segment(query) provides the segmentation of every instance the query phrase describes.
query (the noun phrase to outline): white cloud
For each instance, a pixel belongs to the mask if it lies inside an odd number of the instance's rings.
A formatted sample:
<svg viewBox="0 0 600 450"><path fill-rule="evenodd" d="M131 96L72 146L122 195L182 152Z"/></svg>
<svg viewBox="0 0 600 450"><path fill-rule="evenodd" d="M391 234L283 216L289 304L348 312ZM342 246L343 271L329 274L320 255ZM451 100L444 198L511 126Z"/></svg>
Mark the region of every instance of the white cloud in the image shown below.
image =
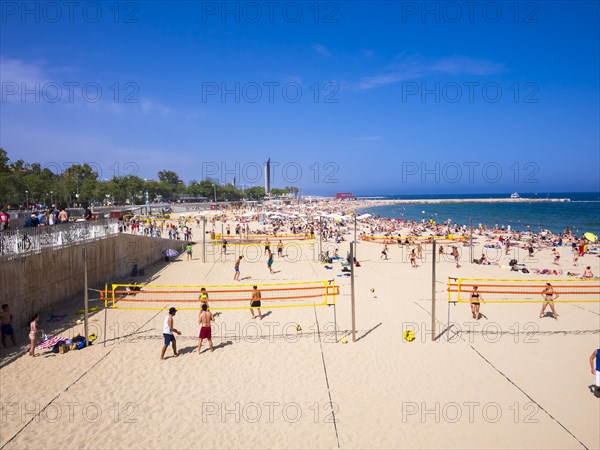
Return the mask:
<svg viewBox="0 0 600 450"><path fill-rule="evenodd" d="M312 49L317 53L322 56L327 57L331 56L331 53L324 45L316 43L312 45Z"/></svg>
<svg viewBox="0 0 600 450"><path fill-rule="evenodd" d="M488 75L504 71L505 67L501 64L490 61L460 56L452 56L431 61L428 61L419 56L412 56L392 64L383 72L367 76L362 78L356 82L348 84L347 88L351 90L367 90L412 79L416 79L431 75L439 74L456 75L472 75L477 76Z"/></svg>
<svg viewBox="0 0 600 450"><path fill-rule="evenodd" d="M38 64L17 59L0 57L0 80L2 84L2 103L18 103L32 105L62 105L83 107L89 111L106 112L117 115L127 112L136 111L145 114L156 114L164 117L172 112L171 108L155 100L146 97L140 98L138 102L125 102L125 94L130 94L129 90L120 92L121 96L115 99L115 94L111 82L103 82L87 79L82 80L64 79L57 79L48 74L54 70ZM93 89L83 89L87 85ZM131 101L137 97L127 98Z"/></svg>

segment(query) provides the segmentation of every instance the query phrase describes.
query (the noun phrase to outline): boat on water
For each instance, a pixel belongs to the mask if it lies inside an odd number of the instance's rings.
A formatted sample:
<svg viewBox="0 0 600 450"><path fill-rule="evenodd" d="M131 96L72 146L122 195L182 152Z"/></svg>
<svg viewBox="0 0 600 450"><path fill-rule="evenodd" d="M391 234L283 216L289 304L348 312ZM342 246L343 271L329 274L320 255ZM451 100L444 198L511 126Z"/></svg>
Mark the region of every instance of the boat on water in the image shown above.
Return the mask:
<svg viewBox="0 0 600 450"><path fill-rule="evenodd" d="M512 199L519 199L520 197L520 195L519 194L515 192L516 193L512 193L510 197Z"/></svg>

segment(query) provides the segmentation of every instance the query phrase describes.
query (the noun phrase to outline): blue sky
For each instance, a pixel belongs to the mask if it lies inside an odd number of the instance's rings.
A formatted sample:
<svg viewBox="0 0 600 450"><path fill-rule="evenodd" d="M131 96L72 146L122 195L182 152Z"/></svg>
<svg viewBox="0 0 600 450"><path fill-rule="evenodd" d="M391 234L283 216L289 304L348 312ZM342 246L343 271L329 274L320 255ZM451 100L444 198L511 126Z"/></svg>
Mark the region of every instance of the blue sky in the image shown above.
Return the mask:
<svg viewBox="0 0 600 450"><path fill-rule="evenodd" d="M105 178L132 173L152 179L160 169L174 170L186 181L210 177L246 185L263 184L257 170L269 156L274 163L274 186L297 185L305 194L328 194L344 191L366 194L405 194L600 191L600 111L599 70L600 14L598 2L518 2L481 2L470 10L467 2L319 2L278 2L81 2L71 10L63 3L9 2L2 2L0 36L0 78L1 84L0 144L13 160L38 161L56 171L72 162L91 162Z"/></svg>

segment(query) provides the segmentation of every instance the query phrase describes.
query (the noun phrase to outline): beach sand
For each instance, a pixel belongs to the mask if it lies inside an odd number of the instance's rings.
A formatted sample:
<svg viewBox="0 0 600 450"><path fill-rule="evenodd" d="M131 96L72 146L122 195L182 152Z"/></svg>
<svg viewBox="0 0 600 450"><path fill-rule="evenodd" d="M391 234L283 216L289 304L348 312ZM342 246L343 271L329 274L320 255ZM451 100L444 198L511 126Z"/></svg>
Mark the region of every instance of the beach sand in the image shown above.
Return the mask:
<svg viewBox="0 0 600 450"><path fill-rule="evenodd" d="M213 328L214 352L197 353L197 312L179 311L174 324L183 334L176 339L181 355L174 359L169 347L166 361L159 361L165 311L108 310L107 342L102 336L90 348L61 355L39 352L41 356L15 358L0 369L0 401L2 405L0 448L501 448L600 448L600 401L587 389L594 381L587 362L592 351L600 346L600 303L558 304L559 320L538 317L541 304L482 304L483 319L475 323L466 304L450 305L453 333L445 333L435 342L431 342L431 247L424 249L429 259L414 270L398 246L390 246L389 261L380 260L381 244L359 243L357 252L361 267L356 269L356 343L351 340L350 279L341 275L339 264L328 270L315 260L314 249L305 246L299 261L274 260L275 275L268 273L265 255L253 263L248 256L240 268L244 284L334 279L341 288L336 307L339 339L346 337L348 344L335 342L333 307L263 310L264 320L251 319L249 311L223 311ZM201 250L196 245L192 262L181 256L171 263L156 265L153 285L231 285L236 248L231 246L225 263L208 256L208 263L201 262ZM544 278L540 275L513 273L502 267L472 265L464 253L458 270L450 258L437 263L436 306L439 333L446 328L448 309L446 287L447 277ZM579 271L589 264L596 275L600 272L600 259L589 254L579 260ZM553 267L550 250L544 250L533 267ZM569 251L562 247L563 270L572 270ZM404 329L415 329L416 340L410 343L402 339ZM104 311L92 315L99 330L104 324ZM345 256L349 243L339 244L340 255ZM77 334L83 326L75 326L66 333ZM510 257L501 257L500 264L507 265Z"/></svg>

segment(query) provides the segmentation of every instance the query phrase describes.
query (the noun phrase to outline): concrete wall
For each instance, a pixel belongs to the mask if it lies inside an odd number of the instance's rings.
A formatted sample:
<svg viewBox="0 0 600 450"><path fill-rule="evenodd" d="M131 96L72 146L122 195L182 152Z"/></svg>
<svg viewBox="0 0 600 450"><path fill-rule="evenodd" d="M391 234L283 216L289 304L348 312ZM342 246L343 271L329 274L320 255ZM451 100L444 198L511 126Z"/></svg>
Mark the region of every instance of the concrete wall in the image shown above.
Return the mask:
<svg viewBox="0 0 600 450"><path fill-rule="evenodd" d="M0 263L0 304L9 303L13 316L13 324L18 327L26 325L31 316L37 312L43 316L60 309L65 304L77 297L83 299L83 245L74 245L69 247L48 251ZM128 276L134 264L143 269L163 258L162 251L171 248L180 249L182 241L177 241L124 234L119 235L87 243L88 287L96 289L104 288L104 284L114 282L120 278ZM97 293L91 292L89 298L98 298Z"/></svg>

